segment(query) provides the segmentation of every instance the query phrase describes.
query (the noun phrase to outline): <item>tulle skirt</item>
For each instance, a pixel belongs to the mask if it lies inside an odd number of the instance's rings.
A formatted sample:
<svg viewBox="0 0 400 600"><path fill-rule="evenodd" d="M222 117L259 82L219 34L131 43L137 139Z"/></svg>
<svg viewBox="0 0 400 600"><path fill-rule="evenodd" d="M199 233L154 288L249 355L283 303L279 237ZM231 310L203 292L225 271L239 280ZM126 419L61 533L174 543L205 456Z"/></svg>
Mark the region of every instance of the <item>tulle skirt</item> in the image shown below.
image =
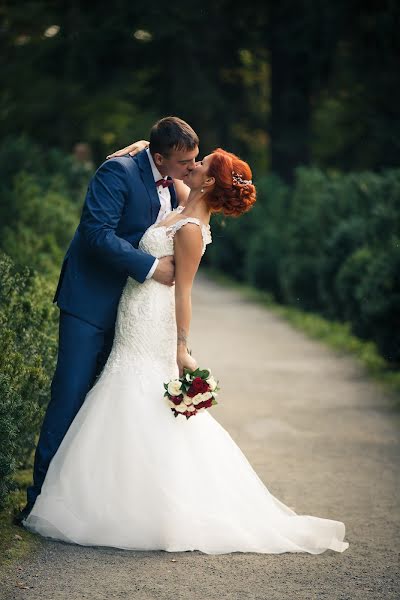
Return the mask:
<svg viewBox="0 0 400 600"><path fill-rule="evenodd" d="M150 368L147 372L105 372L90 391L51 463L42 490L31 513L24 523L28 529L50 538L83 545L106 546L137 550L163 550L171 552L198 550L207 554L238 552L272 553L295 552L321 553L328 549L342 552L349 546L345 541L345 525L339 521L297 514L271 494L229 434L207 410L187 420L180 416L175 419L163 396L162 379Z"/></svg>

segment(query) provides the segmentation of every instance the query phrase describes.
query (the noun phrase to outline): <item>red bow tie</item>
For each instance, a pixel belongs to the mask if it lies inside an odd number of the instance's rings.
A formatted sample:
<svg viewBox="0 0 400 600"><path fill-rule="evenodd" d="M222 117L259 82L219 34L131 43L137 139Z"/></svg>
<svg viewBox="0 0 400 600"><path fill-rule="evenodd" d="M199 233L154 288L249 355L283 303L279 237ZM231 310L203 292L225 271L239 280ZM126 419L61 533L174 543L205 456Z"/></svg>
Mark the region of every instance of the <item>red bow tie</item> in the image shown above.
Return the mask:
<svg viewBox="0 0 400 600"><path fill-rule="evenodd" d="M172 185L173 184L173 180L171 179L164 179L164 178L157 181L156 182L156 186L160 186L161 185L164 187L168 187Z"/></svg>

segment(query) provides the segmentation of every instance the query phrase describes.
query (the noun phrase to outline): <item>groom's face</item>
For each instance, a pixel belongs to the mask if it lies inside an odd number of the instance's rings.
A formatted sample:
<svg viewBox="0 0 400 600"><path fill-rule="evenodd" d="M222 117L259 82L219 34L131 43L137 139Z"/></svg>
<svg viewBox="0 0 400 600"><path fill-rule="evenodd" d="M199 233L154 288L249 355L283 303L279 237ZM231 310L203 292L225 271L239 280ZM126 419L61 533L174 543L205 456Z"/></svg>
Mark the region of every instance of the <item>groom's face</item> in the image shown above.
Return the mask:
<svg viewBox="0 0 400 600"><path fill-rule="evenodd" d="M169 176L175 179L183 179L195 166L195 160L199 152L197 145L194 150L182 150L172 149L167 157L156 152L153 158L156 165L162 176Z"/></svg>

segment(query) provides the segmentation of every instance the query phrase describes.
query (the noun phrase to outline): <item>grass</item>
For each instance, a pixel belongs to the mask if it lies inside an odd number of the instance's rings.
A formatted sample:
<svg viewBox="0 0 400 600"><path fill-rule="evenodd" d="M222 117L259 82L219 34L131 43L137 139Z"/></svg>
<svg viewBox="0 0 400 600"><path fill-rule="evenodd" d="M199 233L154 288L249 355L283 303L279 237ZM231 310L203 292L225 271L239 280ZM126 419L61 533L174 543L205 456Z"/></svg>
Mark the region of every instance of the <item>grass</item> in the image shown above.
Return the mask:
<svg viewBox="0 0 400 600"><path fill-rule="evenodd" d="M14 512L25 505L26 495L26 489L30 482L31 474L31 469L19 470L15 475L15 481L18 488L8 496L6 506L0 513L0 585L11 575L18 569L18 563L33 551L39 548L41 544L40 539L21 527L13 525L12 520Z"/></svg>
<svg viewBox="0 0 400 600"><path fill-rule="evenodd" d="M400 409L400 371L394 371L378 352L375 343L362 340L351 333L350 324L330 321L317 314L306 312L293 307L281 305L275 302L269 293L239 282L213 269L208 268L203 270L206 275L219 284L238 291L248 299L267 308L287 321L296 328L302 331L312 338L322 341L337 351L343 352L355 357L365 369L369 376L386 387L390 391L395 393L395 403Z"/></svg>

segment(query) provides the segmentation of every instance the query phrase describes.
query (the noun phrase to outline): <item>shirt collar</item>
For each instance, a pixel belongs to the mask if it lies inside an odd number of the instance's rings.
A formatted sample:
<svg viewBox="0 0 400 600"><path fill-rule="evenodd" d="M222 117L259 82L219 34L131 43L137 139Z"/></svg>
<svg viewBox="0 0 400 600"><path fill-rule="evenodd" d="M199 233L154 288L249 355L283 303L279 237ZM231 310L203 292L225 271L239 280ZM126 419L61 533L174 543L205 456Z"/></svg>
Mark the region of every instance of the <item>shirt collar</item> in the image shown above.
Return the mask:
<svg viewBox="0 0 400 600"><path fill-rule="evenodd" d="M146 152L148 156L154 179L154 181L158 181L161 179L166 179L166 177L163 177L159 171L155 164L152 156L149 149L147 147Z"/></svg>

